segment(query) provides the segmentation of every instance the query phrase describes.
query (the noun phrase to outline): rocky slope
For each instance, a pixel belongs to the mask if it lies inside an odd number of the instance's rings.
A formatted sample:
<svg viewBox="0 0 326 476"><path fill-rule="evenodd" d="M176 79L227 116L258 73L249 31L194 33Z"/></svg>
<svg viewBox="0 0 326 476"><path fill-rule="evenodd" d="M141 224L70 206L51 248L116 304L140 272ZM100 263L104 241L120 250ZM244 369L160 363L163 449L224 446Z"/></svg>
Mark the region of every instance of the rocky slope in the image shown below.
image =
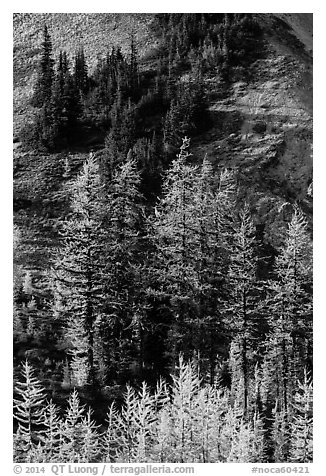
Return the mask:
<svg viewBox="0 0 326 476"><path fill-rule="evenodd" d="M120 46L124 54L128 51L130 43L130 36L134 33L140 55L144 54L153 44L149 29L152 18L152 14L87 14L61 13L53 14L49 13L25 14L14 14L14 95L15 133L19 130L20 125L26 120L26 114L30 113L27 103L32 93L36 70L38 62L44 24L47 24L53 45L54 56L61 50L66 50L71 57L83 45L90 69L94 68L99 56L103 56L111 46Z"/></svg>
<svg viewBox="0 0 326 476"><path fill-rule="evenodd" d="M250 203L257 223L265 226L273 244L277 244L277 237L273 238L273 230L280 210L285 203L298 201L308 213L312 214L311 201L306 195L312 176L312 14L257 14L256 19L263 31L266 53L263 59L258 60L252 65L248 81L235 81L223 96L219 96L220 83L218 78L210 77L205 80L210 93L211 129L192 141L192 152L195 160L201 161L205 153L216 167L228 167L237 169L247 199ZM128 51L131 32L135 34L141 60L158 45L151 31L152 14L14 14L14 131L17 139L20 127L30 119L31 109L28 103L35 78L35 69L38 62L44 22L48 25L56 55L61 48L72 54L83 44L90 68L94 67L98 57L106 52L108 47L120 45L123 51ZM54 162L50 156L42 157L32 154L22 154L16 142L15 178L16 190L19 200L30 200L35 205L27 211L18 206L17 223L25 232L25 238L33 249L34 243L41 247L39 236L45 237L55 207L60 207L62 196L60 181L64 168L64 156ZM40 231L40 222L37 218L37 202L47 202L48 215L43 221L45 232ZM77 170L83 159L83 154L70 156ZM29 186L33 176L34 187Z"/></svg>
<svg viewBox="0 0 326 476"><path fill-rule="evenodd" d="M212 102L210 108L216 124L196 145L194 152L198 156L205 154L220 167L231 167L240 171L240 178L255 214L257 222L264 225L274 244L277 244L277 239L273 240L273 229L280 207L286 202L298 201L308 214L312 214L312 201L307 195L307 189L312 179L312 147L313 131L312 108L312 14L288 14L272 15L258 14L257 19L263 29L267 55L253 64L249 82L234 82L226 99ZM219 133L221 121L228 125L224 134Z"/></svg>

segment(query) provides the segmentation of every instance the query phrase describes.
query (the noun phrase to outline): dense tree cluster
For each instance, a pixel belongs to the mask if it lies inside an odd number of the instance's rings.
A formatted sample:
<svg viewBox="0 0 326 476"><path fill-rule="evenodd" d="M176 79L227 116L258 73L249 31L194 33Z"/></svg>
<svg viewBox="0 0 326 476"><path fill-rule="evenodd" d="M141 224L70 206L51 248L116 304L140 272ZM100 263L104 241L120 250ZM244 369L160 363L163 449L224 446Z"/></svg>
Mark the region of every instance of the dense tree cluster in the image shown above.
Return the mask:
<svg viewBox="0 0 326 476"><path fill-rule="evenodd" d="M301 408L302 388L310 395L309 378L311 367L311 246L304 215L296 206L282 247L278 252L273 269L266 279L259 276L259 244L249 206L239 202L234 175L226 170L216 174L206 158L200 167L190 164L189 141L186 137L177 157L165 175L161 199L151 211L146 211L140 190L140 177L135 158L130 157L115 169L110 180L101 176L98 159L91 154L77 178L70 183L71 212L61 223L61 247L55 254L50 278L53 298L52 316L47 316L54 329L55 346L62 359L57 371L63 389L78 388L97 398L129 382L139 383L144 377L151 384L161 375L168 378L177 366L180 353L195 363L204 385L214 401L217 382L219 390L225 392L229 419L241 418L241 426L236 430L251 442L251 431L260 433L262 455L269 461L287 461L294 458L294 425L307 425L305 431L310 439L310 407ZM32 337L37 327L31 328L20 308L15 317L16 339L24 341L26 332ZM22 293L32 295L33 279L29 273L25 278ZM38 315L37 303L30 298L28 306L29 322L33 315ZM23 429L19 429L17 438L25 438ZM222 457L205 455L207 461ZM226 460L239 457L227 455ZM130 455L120 457L134 460ZM43 312L37 318L42 321Z"/></svg>
<svg viewBox="0 0 326 476"><path fill-rule="evenodd" d="M241 417L238 405L230 406L231 391L218 385L203 385L194 363L185 363L181 357L170 384L161 380L152 392L144 382L138 389L127 386L120 410L113 402L106 411L106 430L102 431L92 418L91 412L81 402L76 389L71 393L63 413L52 401L46 400L44 389L34 375L33 369L27 361L22 367L23 381L17 382L15 406L15 413L19 426L14 438L14 458L16 462L29 462L36 463L63 462L88 463L92 462L163 463L225 463L230 462L263 463L268 461L268 444L272 443L277 452L283 441L283 432L275 432L267 443L263 417L257 411L249 420ZM306 375L294 394L294 410L291 422L291 436L289 450L289 462L308 463L312 461L312 387ZM275 462L284 461L275 451ZM276 412L275 421L280 417Z"/></svg>
<svg viewBox="0 0 326 476"><path fill-rule="evenodd" d="M258 36L250 14L159 14L153 27L162 40L156 71L141 71L134 36L130 40L130 55L123 55L120 48L113 48L90 74L83 49L78 50L72 62L63 50L54 63L50 36L45 26L38 77L34 92L35 122L24 139L32 147L66 151L101 132L102 148L90 154L81 167L72 170L69 153L62 152L64 167L62 190L69 210L55 222L58 239L51 250L51 266L40 275L21 266L15 267L14 296L14 345L26 358L21 377L15 374L15 460L19 462L238 462L308 462L312 460L312 286L311 239L305 214L294 204L281 245L266 257L267 248L255 222L254 207L243 199L235 171L217 169L205 156L200 164L193 163L188 136L203 131L207 122L207 97L203 75L215 68L225 82L247 59ZM16 228L15 253L20 251L20 232ZM93 405L94 416L80 401ZM63 408L63 396L70 399Z"/></svg>
<svg viewBox="0 0 326 476"><path fill-rule="evenodd" d="M210 14L158 14L153 25L154 32L160 39L161 45L157 52L156 70L140 71L136 42L133 35L130 40L130 54L124 55L119 47L112 48L104 58L100 58L94 71L90 73L82 46L75 54L73 59L69 59L65 51L60 51L56 62L53 57L51 37L45 25L37 79L31 103L35 108L34 122L21 130L21 138L28 147L53 151L69 148L81 142L81 136L91 141L95 136L101 141L106 137L105 143L114 149L110 154L125 153L141 138L150 139L154 132L164 147L161 153L165 158L171 159L175 153L182 137L187 134L192 136L209 126L205 86L202 77L203 73L212 70L225 78L232 73L232 67L239 68L250 61L253 51L260 52L257 43L257 27L250 15ZM154 118L160 115L161 122ZM185 73L189 76L185 82Z"/></svg>
<svg viewBox="0 0 326 476"><path fill-rule="evenodd" d="M169 13L156 15L156 20L153 26L154 30L159 32L163 37L163 47L168 54L170 68L199 67L205 72L210 71L219 72L226 80L232 73L232 67L237 67L245 65L260 54L259 40L260 36L260 30L258 25L250 14L227 13L223 14L195 14L191 13L183 14L174 14Z"/></svg>

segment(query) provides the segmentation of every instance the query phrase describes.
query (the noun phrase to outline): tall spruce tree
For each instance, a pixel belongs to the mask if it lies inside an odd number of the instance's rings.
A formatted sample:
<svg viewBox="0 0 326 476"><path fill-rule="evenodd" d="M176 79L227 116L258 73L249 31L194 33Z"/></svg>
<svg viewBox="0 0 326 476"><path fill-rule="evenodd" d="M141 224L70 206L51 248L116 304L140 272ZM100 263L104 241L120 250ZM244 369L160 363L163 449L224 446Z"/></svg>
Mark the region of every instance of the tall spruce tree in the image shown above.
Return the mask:
<svg viewBox="0 0 326 476"><path fill-rule="evenodd" d="M134 32L131 37L130 48L130 52L129 75L129 81L131 97L137 97L137 91L139 87L139 80L138 61L137 57L138 55Z"/></svg>
<svg viewBox="0 0 326 476"><path fill-rule="evenodd" d="M54 61L52 57L52 43L50 35L48 31L47 25L44 25L43 34L43 41L41 45L41 57L39 65L38 75L33 97L33 105L37 107L42 107L43 105L48 103L51 97L53 81L54 79Z"/></svg>
<svg viewBox="0 0 326 476"><path fill-rule="evenodd" d="M83 48L80 48L77 52L75 56L74 63L74 69L73 76L76 88L82 96L86 95L88 91L89 86L88 69Z"/></svg>

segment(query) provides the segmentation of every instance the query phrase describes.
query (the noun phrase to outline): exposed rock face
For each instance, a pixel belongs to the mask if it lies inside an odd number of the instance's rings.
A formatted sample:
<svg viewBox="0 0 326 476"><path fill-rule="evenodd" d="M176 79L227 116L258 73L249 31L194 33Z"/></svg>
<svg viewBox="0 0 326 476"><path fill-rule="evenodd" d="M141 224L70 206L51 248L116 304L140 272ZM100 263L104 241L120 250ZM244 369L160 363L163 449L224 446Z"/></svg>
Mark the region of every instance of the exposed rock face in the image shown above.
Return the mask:
<svg viewBox="0 0 326 476"><path fill-rule="evenodd" d="M307 197L307 190L312 178L312 138L313 132L312 107L312 14L290 14L270 15L260 14L256 16L263 29L266 42L266 56L253 64L249 82L235 82L229 92L228 97L212 103L210 109L214 120L214 126L196 145L194 154L199 157L206 153L211 161L221 167L230 167L239 170L239 181L244 185L247 200L251 203L257 222L268 226L279 220L278 211L282 203L299 201L309 214L311 210L311 202ZM266 203L270 211L266 215Z"/></svg>
<svg viewBox="0 0 326 476"><path fill-rule="evenodd" d="M278 219L278 209L285 203L299 201L306 211L311 212L311 202L307 197L307 190L312 178L312 15L308 14L259 14L255 16L263 31L266 51L265 57L251 65L248 80L235 82L229 87L226 94L219 95L221 85L218 77L205 78L207 87L216 99L211 100L210 108L212 120L212 128L192 142L192 150L195 160L201 161L205 154L218 167L230 167L239 170L239 182L244 185L243 192L251 205L257 223L272 227ZM93 68L99 55L104 54L112 45L121 45L123 51L128 51L131 32L135 34L140 56L157 46L150 28L153 14L14 14L14 93L15 133L31 116L31 109L28 103L35 77L35 69L39 56L43 24L47 22L52 39L55 55L63 48L72 54L80 45L84 46L88 64Z"/></svg>

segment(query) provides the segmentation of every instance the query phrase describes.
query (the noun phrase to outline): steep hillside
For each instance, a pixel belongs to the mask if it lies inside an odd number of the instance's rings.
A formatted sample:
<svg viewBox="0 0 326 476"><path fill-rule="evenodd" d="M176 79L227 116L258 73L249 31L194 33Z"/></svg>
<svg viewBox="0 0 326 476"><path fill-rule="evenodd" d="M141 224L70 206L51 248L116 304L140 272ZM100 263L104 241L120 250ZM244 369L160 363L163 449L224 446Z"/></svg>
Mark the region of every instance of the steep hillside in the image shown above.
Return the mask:
<svg viewBox="0 0 326 476"><path fill-rule="evenodd" d="M26 104L31 95L34 82L42 38L42 30L45 22L48 25L53 44L54 55L57 56L60 49L64 49L72 56L80 46L84 47L86 56L91 69L95 66L98 57L104 55L111 46L120 46L124 52L128 52L131 34L135 34L138 50L141 58L148 52L153 50L158 45L150 29L153 18L153 14L59 14L14 14L14 119L15 130L18 130L21 120L20 115L28 113L29 109ZM299 89L291 93L297 95L299 104L304 102L312 106L311 90L312 86L312 14L260 14L257 19L262 28L266 39L273 50L271 56L291 59L299 69L297 73L301 82ZM294 76L286 66L269 70L269 64L267 59L266 68L272 78L282 74L280 81L291 90L293 83L287 75ZM280 106L285 98L280 97ZM256 103L251 102L254 108Z"/></svg>
<svg viewBox="0 0 326 476"><path fill-rule="evenodd" d="M250 200L257 213L257 221L269 226L269 216L266 212L266 202L269 209L274 209L272 220L275 220L275 212L284 200L292 202L298 200L312 213L310 202L307 198L307 190L312 178L312 134L313 130L312 113L312 16L299 14L261 15L257 18L263 29L266 43L266 57L252 64L250 81L233 82L226 98L211 103L210 108L216 124L196 145L194 151L198 156L205 154L220 167L231 167L240 170L240 175ZM229 129L228 133L219 126L221 122Z"/></svg>
<svg viewBox="0 0 326 476"><path fill-rule="evenodd" d="M299 45L304 45L306 53L312 58L313 48L313 14L306 13L302 14L288 14L283 13L279 14L275 14L275 17L281 19L288 27L289 34L291 34L296 37L299 42Z"/></svg>
<svg viewBox="0 0 326 476"><path fill-rule="evenodd" d="M257 222L272 229L278 214L277 210L285 202L299 200L304 208L311 213L311 205L305 193L312 178L312 14L258 14L254 16L263 33L264 55L248 66L247 79L233 80L226 89L220 78L211 74L204 79L208 93L211 124L210 129L192 139L192 152L194 160L201 161L205 154L215 167L228 167L238 170L240 184L244 185L243 192L251 204ZM29 102L35 82L44 22L48 25L53 43L54 56L57 57L59 50L64 48L71 56L83 44L90 70L94 69L98 58L104 55L109 47L120 45L128 56L131 34L135 35L141 69L156 67L155 51L161 41L152 32L153 14L14 14L14 128L16 139L22 126L32 120L33 112ZM65 158L60 159L47 157L46 162L53 163L51 167L43 166L44 171L40 173L36 165L44 160L35 154L22 153L18 147L15 164L16 204L21 210L17 217L20 226L26 219L31 227L30 210L37 209L40 200L49 214L56 215L53 210L61 208L55 197L47 196L48 188L35 198L37 191L44 188L44 173L48 175L50 189L59 190ZM36 186L26 190L26 185L34 170ZM78 154L73 156L78 168L83 159ZM21 209L24 200L35 205L30 208ZM51 172L53 166L57 171L51 185Z"/></svg>
<svg viewBox="0 0 326 476"><path fill-rule="evenodd" d="M256 222L266 228L268 239L277 246L277 237L273 237L274 224L280 220L278 211L284 203L299 201L304 209L311 215L311 201L307 197L307 190L312 178L312 14L256 14L255 19L262 31L263 54L244 68L240 66L239 79L235 76L227 85L218 74L210 73L204 76L210 119L208 129L192 138L191 150L194 161L200 163L205 154L215 167L236 169L243 193L250 203ZM128 56L131 36L135 35L141 70L156 68L158 64L157 50L162 39L153 33L154 14L14 14L14 146L16 150L14 165L16 222L24 232L26 243L26 263L33 267L40 265L43 250L46 256L55 235L55 229L51 224L65 209L64 183L74 175L81 165L88 151L69 152L69 174L65 177L64 173L67 154L52 155L40 154L34 151L22 152L19 141L19 130L33 120L34 111L30 104L41 48L43 25L47 23L52 40L54 57L63 49L72 57L78 48L83 46L90 72L94 70L99 57L103 57L111 46L121 46L123 52ZM149 128L153 127L151 121L162 122L162 117L149 116ZM186 74L179 79L186 84L190 77ZM104 146L100 141L97 148Z"/></svg>
<svg viewBox="0 0 326 476"><path fill-rule="evenodd" d="M230 462L312 462L312 220L312 14L183 13L179 14L18 14L14 16L14 301L15 461L109 461ZM92 420L83 418L78 399L94 408L94 418L104 436L103 443ZM49 428L54 415L55 441L48 441L43 427ZM54 403L43 409L43 396ZM36 409L34 421L25 407ZM183 358L193 362L185 366Z"/></svg>
<svg viewBox="0 0 326 476"><path fill-rule="evenodd" d="M45 22L47 25L52 38L54 56L57 56L61 49L66 50L71 56L83 45L90 69L94 68L98 57L106 54L107 50L113 46L121 46L123 52L128 53L131 35L134 34L140 54L143 55L145 51L154 46L149 30L149 25L152 19L152 14L76 14L64 13L60 14L40 13L38 14L14 14L14 99L15 131L18 131L20 126L26 119L26 114L30 113L27 103L31 96L33 87L36 77L36 70L39 59L40 47L42 40L42 33Z"/></svg>

